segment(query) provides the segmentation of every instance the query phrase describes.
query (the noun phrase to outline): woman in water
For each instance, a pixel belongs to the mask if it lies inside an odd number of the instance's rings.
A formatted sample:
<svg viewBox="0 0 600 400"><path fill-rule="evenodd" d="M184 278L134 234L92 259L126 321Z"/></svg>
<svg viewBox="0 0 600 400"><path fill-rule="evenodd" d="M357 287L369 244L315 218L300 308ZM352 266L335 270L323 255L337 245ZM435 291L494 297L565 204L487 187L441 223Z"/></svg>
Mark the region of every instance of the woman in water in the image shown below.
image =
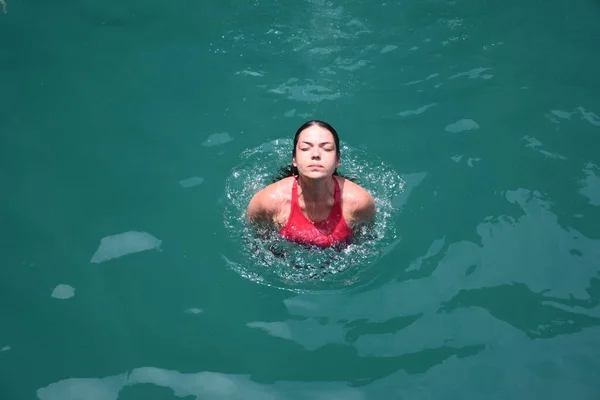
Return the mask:
<svg viewBox="0 0 600 400"><path fill-rule="evenodd" d="M298 129L293 140L292 166L288 169L287 176L271 184L253 196L248 206L247 217L254 224L266 224L276 228L281 236L289 241L324 248L349 244L360 226L370 224L374 221L375 213L374 199L365 189L338 174L337 169L340 163L339 137L334 128L326 122L315 120L307 122Z"/></svg>

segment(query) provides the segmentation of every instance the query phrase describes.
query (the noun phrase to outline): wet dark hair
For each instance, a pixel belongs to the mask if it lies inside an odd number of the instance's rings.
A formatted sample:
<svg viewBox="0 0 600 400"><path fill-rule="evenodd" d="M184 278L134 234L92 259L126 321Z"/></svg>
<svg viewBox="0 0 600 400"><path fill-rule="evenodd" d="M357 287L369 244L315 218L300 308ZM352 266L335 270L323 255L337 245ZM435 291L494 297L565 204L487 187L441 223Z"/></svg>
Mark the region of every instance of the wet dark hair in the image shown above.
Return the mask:
<svg viewBox="0 0 600 400"><path fill-rule="evenodd" d="M337 159L340 160L340 150L339 137L337 132L329 123L319 120L311 120L306 122L301 126L298 129L295 134L293 141L292 157L295 157L296 153L296 149L300 133L311 126L318 126L327 130L331 133L334 139L336 155ZM280 168L279 173L274 179L274 182L287 177L298 175L298 169L292 164L288 164ZM336 168L333 173L333 175L342 177L353 181L357 178L353 176L346 176L339 173Z"/></svg>

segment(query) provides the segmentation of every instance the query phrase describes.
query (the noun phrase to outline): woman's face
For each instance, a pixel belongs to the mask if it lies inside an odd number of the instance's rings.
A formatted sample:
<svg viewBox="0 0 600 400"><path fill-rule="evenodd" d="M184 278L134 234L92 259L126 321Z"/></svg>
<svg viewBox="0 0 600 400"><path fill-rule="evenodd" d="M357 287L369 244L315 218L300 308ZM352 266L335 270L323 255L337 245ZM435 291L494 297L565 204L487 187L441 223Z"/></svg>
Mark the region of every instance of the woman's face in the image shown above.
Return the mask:
<svg viewBox="0 0 600 400"><path fill-rule="evenodd" d="M293 158L293 165L297 168L300 175L315 179L325 178L331 176L340 163L336 153L336 148L333 135L330 131L317 125L314 125L307 128L300 133Z"/></svg>

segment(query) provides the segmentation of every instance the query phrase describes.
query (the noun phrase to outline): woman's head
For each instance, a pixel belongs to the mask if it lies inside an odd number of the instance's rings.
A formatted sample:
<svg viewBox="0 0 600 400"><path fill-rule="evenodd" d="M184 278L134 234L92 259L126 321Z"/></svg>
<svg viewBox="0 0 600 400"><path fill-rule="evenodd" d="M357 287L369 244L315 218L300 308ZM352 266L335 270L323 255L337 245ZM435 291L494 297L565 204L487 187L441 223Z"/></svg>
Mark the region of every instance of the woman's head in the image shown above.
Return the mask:
<svg viewBox="0 0 600 400"><path fill-rule="evenodd" d="M330 132L333 138L335 145L337 158L340 159L339 138L337 131L329 124L323 121L317 120L310 120L302 125L296 132L294 137L293 144L293 151L292 156L295 157L296 153L297 144L301 133L307 129L313 126L317 126L322 128Z"/></svg>
<svg viewBox="0 0 600 400"><path fill-rule="evenodd" d="M354 176L344 176L338 173L337 168L340 162L340 147L338 133L331 125L323 121L317 120L312 120L303 124L296 132L293 140L292 159L292 164L287 166L282 167L279 173L273 180L276 181L286 177L299 175L304 169L302 164L299 172L298 166L299 162L306 166L310 166L310 162L306 164L307 149L314 141L317 146L320 141L322 150L333 148L333 153L334 157L333 162L334 167L332 172L330 168L325 175L332 175L340 176L353 181L357 178ZM330 152L319 153L315 148L315 157L323 156L331 161L328 155L333 154ZM310 140L306 140L311 143L309 144L302 142L310 136ZM306 145L302 149L298 145ZM316 137L311 137L316 134Z"/></svg>
<svg viewBox="0 0 600 400"><path fill-rule="evenodd" d="M293 143L292 164L294 175L300 174L309 177L317 179L336 174L340 161L339 136L333 127L325 122L317 120L311 120L302 125L297 131L294 137Z"/></svg>

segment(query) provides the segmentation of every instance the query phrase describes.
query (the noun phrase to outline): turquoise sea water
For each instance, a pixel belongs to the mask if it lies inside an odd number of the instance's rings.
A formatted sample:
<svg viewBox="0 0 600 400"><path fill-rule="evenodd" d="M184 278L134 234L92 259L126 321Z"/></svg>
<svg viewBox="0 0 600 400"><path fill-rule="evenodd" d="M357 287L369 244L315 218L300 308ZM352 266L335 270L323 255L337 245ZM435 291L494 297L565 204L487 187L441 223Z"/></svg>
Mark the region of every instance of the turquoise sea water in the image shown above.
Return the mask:
<svg viewBox="0 0 600 400"><path fill-rule="evenodd" d="M48 2L7 0L6 14L0 14L0 183L0 399L82 400L173 399L507 399L598 399L600 395L600 90L600 4L596 1L403 1L397 2L273 1L112 1ZM262 159L254 151L276 140L288 141L303 122L314 117L334 124L347 148L346 169L359 171L389 216L379 220L380 242L336 260L346 270L303 288L282 278L284 265L277 264L275 278L262 252L247 253L235 227L242 197L257 182L249 172L277 161L272 147ZM402 183L400 191L387 191L386 185L397 176Z"/></svg>

